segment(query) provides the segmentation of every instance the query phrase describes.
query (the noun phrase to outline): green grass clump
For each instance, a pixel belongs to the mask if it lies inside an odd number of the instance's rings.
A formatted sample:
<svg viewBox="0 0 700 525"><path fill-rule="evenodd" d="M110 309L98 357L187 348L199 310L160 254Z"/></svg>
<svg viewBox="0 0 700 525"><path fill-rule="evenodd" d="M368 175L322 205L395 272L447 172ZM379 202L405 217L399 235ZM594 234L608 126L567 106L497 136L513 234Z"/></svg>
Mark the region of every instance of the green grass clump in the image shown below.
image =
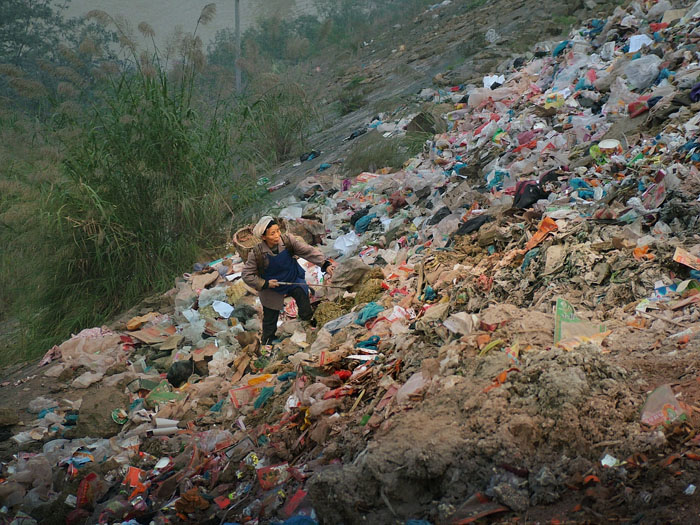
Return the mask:
<svg viewBox="0 0 700 525"><path fill-rule="evenodd" d="M402 167L406 161L418 154L422 150L423 144L431 135L427 133L410 132L402 136L384 138L378 131L372 131L357 139L345 162L345 168L351 177L365 171L374 171L386 167L397 169Z"/></svg>
<svg viewBox="0 0 700 525"><path fill-rule="evenodd" d="M338 96L340 111L341 116L351 113L363 107L367 101L362 89L359 87L351 87L342 90Z"/></svg>
<svg viewBox="0 0 700 525"><path fill-rule="evenodd" d="M298 155L307 147L307 139L311 129L318 122L319 116L314 103L302 86L290 81L283 82L273 75L268 81L275 80L260 94L253 94L241 99L233 115L236 125L232 127L237 155L258 166L269 167Z"/></svg>

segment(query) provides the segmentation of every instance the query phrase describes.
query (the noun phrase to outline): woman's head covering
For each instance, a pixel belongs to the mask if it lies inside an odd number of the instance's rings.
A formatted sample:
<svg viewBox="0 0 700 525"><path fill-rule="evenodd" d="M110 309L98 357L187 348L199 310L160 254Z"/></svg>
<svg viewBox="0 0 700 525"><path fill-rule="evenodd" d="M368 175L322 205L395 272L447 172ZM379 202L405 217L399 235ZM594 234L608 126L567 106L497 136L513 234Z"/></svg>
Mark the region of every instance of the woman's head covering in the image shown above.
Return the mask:
<svg viewBox="0 0 700 525"><path fill-rule="evenodd" d="M272 223L276 220L271 216L263 216L258 222L253 229L253 234L257 237L261 239L268 227Z"/></svg>

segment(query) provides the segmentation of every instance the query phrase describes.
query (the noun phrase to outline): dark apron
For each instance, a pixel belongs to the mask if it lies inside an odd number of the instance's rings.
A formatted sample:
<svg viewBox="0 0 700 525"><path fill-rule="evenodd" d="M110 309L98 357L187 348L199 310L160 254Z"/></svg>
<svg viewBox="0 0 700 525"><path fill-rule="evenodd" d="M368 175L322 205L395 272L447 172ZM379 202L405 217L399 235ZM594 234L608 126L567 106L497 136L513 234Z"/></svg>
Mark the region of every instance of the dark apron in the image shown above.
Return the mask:
<svg viewBox="0 0 700 525"><path fill-rule="evenodd" d="M269 281L273 279L284 282L298 283L290 285L281 285L275 288L269 288L269 290L284 296L288 294L294 287L300 287L308 294L308 287L305 280L305 273L303 269L295 259L294 259L286 248L277 255L267 255L269 265L262 276L262 278Z"/></svg>

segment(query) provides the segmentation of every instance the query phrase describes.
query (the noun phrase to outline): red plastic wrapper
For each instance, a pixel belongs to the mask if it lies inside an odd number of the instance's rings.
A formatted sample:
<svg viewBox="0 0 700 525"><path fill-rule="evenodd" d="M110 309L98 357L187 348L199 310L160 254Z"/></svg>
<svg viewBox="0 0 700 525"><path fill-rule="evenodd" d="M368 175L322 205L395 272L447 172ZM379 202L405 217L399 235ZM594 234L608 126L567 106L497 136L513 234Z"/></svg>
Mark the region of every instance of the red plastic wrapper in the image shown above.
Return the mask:
<svg viewBox="0 0 700 525"><path fill-rule="evenodd" d="M289 467L288 463L283 463L281 464L264 467L257 470L257 476L261 487L265 490L269 490L285 482L290 476L288 469Z"/></svg>
<svg viewBox="0 0 700 525"><path fill-rule="evenodd" d="M341 380L345 381L349 379L351 377L352 373L351 371L347 370L339 370L334 372L334 375L338 376Z"/></svg>
<svg viewBox="0 0 700 525"><path fill-rule="evenodd" d="M282 515L286 518L290 518L294 513L307 495L307 492L299 488L296 493L286 502L281 511Z"/></svg>
<svg viewBox="0 0 700 525"><path fill-rule="evenodd" d="M77 493L77 509L86 508L93 508L96 497L99 480L97 474L93 473L90 473L80 482Z"/></svg>

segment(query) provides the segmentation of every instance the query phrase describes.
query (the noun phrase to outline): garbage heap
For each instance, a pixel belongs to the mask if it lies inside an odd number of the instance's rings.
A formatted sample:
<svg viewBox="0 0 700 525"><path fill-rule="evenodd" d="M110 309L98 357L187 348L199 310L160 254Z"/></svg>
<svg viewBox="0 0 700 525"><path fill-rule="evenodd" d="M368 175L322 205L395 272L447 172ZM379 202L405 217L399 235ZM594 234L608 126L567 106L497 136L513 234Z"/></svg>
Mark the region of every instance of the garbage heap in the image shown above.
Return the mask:
<svg viewBox="0 0 700 525"><path fill-rule="evenodd" d="M584 521L638 519L658 520L684 515L700 475L696 408L700 321L699 161L700 100L700 3L676 9L665 0L620 6L607 20L592 20L563 42L544 42L483 79L484 86L459 86L434 96L453 100L443 132L402 169L343 178L337 166L325 166L298 184L298 195L283 202L287 230L321 246L339 265L330 284L314 266L306 265L315 303L315 327L297 320L293 300L287 303L274 347L259 344L261 309L255 293L240 280L243 259L236 253L197 267L177 280L158 311L144 310L120 326L84 330L46 354L44 375L71 385L58 399L39 397L28 406L36 421L12 436L19 450L2 468L0 498L7 523L361 523L467 523L492 515Z"/></svg>

